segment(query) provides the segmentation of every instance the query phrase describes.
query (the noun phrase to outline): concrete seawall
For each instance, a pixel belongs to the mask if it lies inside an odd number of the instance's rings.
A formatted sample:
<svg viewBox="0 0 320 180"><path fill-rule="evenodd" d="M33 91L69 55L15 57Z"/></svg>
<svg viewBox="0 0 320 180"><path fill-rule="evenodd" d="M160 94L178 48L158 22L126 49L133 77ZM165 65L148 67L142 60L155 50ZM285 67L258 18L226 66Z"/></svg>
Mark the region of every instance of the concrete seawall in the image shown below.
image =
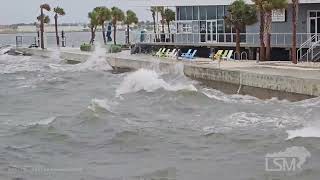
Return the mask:
<svg viewBox="0 0 320 180"><path fill-rule="evenodd" d="M174 66L179 63L183 65L183 71L185 75L193 79L199 80L217 89L223 90L228 93L236 93L247 94L262 98L268 98L277 97L281 99L299 100L316 96L320 96L320 71L316 69L299 69L273 68L269 66L259 65L244 67L222 67L220 68L216 65L191 63L189 62L183 62L185 63L165 59L157 61L145 60L142 58L129 56L127 57L114 57L108 59L109 64L116 69L120 69L122 68L129 69L152 68L156 66L163 71L174 71ZM301 73L308 75L300 76Z"/></svg>
<svg viewBox="0 0 320 180"><path fill-rule="evenodd" d="M268 63L257 64L254 62L222 62L220 66L216 63L197 63L183 62L170 59L159 59L144 55L131 55L127 53L113 54L109 54L105 57L109 64L116 70L134 70L142 68L157 68L162 71L176 71L176 66L182 66L185 75L193 79L199 80L208 85L226 92L227 93L236 93L247 94L262 98L266 98L277 97L281 99L299 100L316 96L320 96L320 68L306 68L282 66L277 65L273 66ZM60 57L70 62L84 62L93 54L77 51L69 51L60 51ZM43 51L38 49L36 50L28 50L28 52L35 55L50 56L51 51Z"/></svg>

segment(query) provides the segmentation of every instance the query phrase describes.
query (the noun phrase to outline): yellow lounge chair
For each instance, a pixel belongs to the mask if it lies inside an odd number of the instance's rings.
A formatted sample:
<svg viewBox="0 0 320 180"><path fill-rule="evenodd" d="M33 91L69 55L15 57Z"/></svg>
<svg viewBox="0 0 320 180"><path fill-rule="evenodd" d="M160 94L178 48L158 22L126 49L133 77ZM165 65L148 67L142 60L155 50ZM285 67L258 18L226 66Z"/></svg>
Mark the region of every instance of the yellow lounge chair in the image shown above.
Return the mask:
<svg viewBox="0 0 320 180"><path fill-rule="evenodd" d="M213 59L219 59L221 56L223 52L223 50L218 50L217 52L213 57Z"/></svg>

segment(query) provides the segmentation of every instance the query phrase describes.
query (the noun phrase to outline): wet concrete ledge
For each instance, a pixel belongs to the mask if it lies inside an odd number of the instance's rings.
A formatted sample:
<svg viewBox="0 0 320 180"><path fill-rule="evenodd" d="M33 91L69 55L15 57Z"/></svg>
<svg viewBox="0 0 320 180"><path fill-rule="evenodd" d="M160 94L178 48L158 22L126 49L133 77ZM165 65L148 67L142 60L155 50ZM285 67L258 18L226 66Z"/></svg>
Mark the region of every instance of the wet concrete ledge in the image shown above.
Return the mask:
<svg viewBox="0 0 320 180"><path fill-rule="evenodd" d="M314 97L320 95L320 79L310 79L270 74L264 74L245 71L237 69L224 69L213 67L208 67L205 64L201 65L190 63L183 63L183 71L186 76L201 81L205 85L215 88L229 94L246 94L265 99L276 97L280 99L287 99L293 101L301 100ZM137 60L129 58L113 58L108 60L109 64L117 70L122 68L129 69L154 68L154 62L142 60ZM161 62L156 66L162 71L175 71L176 62Z"/></svg>
<svg viewBox="0 0 320 180"><path fill-rule="evenodd" d="M218 67L217 65L192 63L166 59L150 60L150 56L146 56L142 57L134 55L121 55L113 54L105 57L109 64L113 67L115 71L121 71L136 70L142 68L152 69L157 68L162 71L171 72L177 72L177 66L182 66L183 72L186 76L200 81L207 85L231 94L238 93L252 95L261 98L266 99L274 97L278 97L279 99L300 100L317 96L320 96L320 70L290 69L283 68L281 69L273 67L260 66L240 67ZM86 53L62 51L61 50L60 57L68 61L83 62L87 60L90 56L90 53ZM49 56L53 52L38 50L28 51L28 52L36 55Z"/></svg>

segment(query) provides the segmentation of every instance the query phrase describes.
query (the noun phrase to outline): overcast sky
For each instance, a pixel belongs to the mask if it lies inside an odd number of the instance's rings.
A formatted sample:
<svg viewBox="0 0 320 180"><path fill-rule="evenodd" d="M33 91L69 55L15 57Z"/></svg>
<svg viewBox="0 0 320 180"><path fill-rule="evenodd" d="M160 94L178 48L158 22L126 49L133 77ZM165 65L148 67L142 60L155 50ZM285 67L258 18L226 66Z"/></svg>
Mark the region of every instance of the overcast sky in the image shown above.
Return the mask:
<svg viewBox="0 0 320 180"><path fill-rule="evenodd" d="M59 22L68 22L72 23L83 22L88 22L87 13L95 7L103 5L108 7L117 6L124 10L131 9L135 11L137 15L140 20L151 20L152 18L149 12L148 7L150 0L0 0L1 4L0 9L0 24L28 23L35 22L35 18L40 12L39 5L43 3L47 3L54 7L58 5L64 8L67 14L66 16L60 18Z"/></svg>

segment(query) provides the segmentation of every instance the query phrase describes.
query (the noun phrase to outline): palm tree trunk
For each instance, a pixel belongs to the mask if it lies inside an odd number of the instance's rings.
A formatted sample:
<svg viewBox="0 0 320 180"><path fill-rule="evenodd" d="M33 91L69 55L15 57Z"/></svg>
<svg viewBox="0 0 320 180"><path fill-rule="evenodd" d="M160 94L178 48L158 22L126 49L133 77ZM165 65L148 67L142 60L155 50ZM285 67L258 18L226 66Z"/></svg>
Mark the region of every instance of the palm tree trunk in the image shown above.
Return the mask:
<svg viewBox="0 0 320 180"><path fill-rule="evenodd" d="M169 36L169 41L171 41L171 35L170 26L170 22L168 20L167 24Z"/></svg>
<svg viewBox="0 0 320 180"><path fill-rule="evenodd" d="M40 45L41 49L44 49L44 17L43 10L41 7L41 13L40 28L40 33L41 41Z"/></svg>
<svg viewBox="0 0 320 180"><path fill-rule="evenodd" d="M259 33L260 39L260 61L265 61L265 51L264 36L264 12L260 11L260 35Z"/></svg>
<svg viewBox="0 0 320 180"><path fill-rule="evenodd" d="M236 59L239 60L240 60L240 50L241 52L240 45L240 29L239 28L235 28L236 30Z"/></svg>
<svg viewBox="0 0 320 180"><path fill-rule="evenodd" d="M153 23L154 29L155 39L157 39L156 34L156 22L155 15L153 15Z"/></svg>
<svg viewBox="0 0 320 180"><path fill-rule="evenodd" d="M297 28L296 30L297 26L297 12L298 4L298 0L293 0L292 3L293 3L292 8L292 42L291 55L292 63L297 64L297 60L296 47L296 40Z"/></svg>
<svg viewBox="0 0 320 180"><path fill-rule="evenodd" d="M55 27L56 39L57 45L59 48L60 44L59 41L58 26L58 16L56 13L54 17L55 21Z"/></svg>
<svg viewBox="0 0 320 180"><path fill-rule="evenodd" d="M115 24L113 25L114 29L114 35L113 33L114 39L114 45L116 45L116 30L117 26Z"/></svg>
<svg viewBox="0 0 320 180"><path fill-rule="evenodd" d="M264 43L266 47L266 52L265 52L266 54L265 58L268 62L270 60L271 52L271 40L270 38L271 34L270 34L272 22L272 11L267 11L269 12L265 12L264 17L265 15L264 24Z"/></svg>
<svg viewBox="0 0 320 180"><path fill-rule="evenodd" d="M91 38L89 43L93 45L95 37L95 28L93 25L91 28Z"/></svg>
<svg viewBox="0 0 320 180"><path fill-rule="evenodd" d="M129 46L130 42L130 34L129 29L130 31L129 26L129 24L127 24L127 43Z"/></svg>
<svg viewBox="0 0 320 180"><path fill-rule="evenodd" d="M106 25L102 24L102 34L104 43L106 46L107 43L105 31L105 26Z"/></svg>
<svg viewBox="0 0 320 180"><path fill-rule="evenodd" d="M162 28L161 41L161 42L165 42L165 38L166 40L165 35L165 30L164 25L164 21L162 18L161 22Z"/></svg>

